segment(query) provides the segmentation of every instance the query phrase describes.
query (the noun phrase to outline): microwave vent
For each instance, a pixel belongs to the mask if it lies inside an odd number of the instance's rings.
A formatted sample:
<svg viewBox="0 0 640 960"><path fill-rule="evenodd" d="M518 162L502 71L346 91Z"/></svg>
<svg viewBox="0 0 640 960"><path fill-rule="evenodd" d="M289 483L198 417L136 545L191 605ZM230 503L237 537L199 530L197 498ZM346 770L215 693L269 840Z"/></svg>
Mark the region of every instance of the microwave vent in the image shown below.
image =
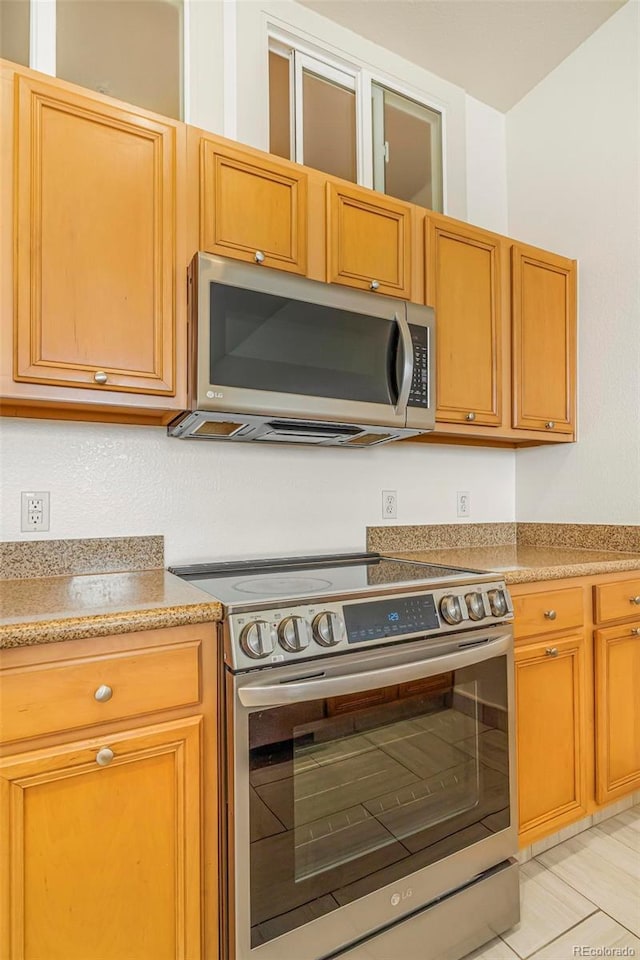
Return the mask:
<svg viewBox="0 0 640 960"><path fill-rule="evenodd" d="M192 436L207 437L232 437L245 427L247 424L225 421L218 422L214 421L204 421L193 432Z"/></svg>
<svg viewBox="0 0 640 960"><path fill-rule="evenodd" d="M396 434L380 433L365 433L347 440L344 443L351 445L367 446L387 441L394 438Z"/></svg>

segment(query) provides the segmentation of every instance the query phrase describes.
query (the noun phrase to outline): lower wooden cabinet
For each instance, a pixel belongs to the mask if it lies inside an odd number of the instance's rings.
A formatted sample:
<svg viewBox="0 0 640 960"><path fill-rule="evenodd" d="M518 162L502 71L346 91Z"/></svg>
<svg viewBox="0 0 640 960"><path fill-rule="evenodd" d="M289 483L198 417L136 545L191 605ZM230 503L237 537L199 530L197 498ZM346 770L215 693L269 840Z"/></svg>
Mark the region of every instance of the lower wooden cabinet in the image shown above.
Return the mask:
<svg viewBox="0 0 640 960"><path fill-rule="evenodd" d="M57 747L9 755L0 760L0 779L2 847L0 890L4 899L0 955L7 960L193 960L201 957L201 911L200 716L194 716L143 728L70 742Z"/></svg>
<svg viewBox="0 0 640 960"><path fill-rule="evenodd" d="M596 774L596 800L600 803L609 802L640 787L640 621L631 624L599 630L595 632Z"/></svg>
<svg viewBox="0 0 640 960"><path fill-rule="evenodd" d="M587 789L585 760L587 745L587 728L585 670L585 638L577 634L557 639L540 641L517 647L515 652L517 755L520 840L522 847L587 814Z"/></svg>

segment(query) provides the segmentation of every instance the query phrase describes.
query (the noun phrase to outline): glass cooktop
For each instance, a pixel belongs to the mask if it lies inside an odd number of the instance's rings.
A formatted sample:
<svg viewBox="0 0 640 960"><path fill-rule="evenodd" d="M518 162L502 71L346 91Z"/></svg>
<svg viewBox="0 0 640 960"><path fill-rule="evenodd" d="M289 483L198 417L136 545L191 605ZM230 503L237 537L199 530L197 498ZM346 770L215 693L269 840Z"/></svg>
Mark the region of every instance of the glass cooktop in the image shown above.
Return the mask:
<svg viewBox="0 0 640 960"><path fill-rule="evenodd" d="M443 581L478 580L485 572L447 566L386 558L374 553L361 554L348 554L204 564L168 568L171 572L219 599L225 605L248 605L273 599L286 600L363 592L380 586L419 583L425 587L440 585Z"/></svg>

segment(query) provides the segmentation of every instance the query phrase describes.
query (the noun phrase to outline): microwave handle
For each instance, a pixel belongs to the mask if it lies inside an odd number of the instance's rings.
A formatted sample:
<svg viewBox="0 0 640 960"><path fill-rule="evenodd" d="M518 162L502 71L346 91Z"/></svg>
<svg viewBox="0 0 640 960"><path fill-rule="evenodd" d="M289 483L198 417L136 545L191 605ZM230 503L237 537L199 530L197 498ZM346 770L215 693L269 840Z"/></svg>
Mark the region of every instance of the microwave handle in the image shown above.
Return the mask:
<svg viewBox="0 0 640 960"><path fill-rule="evenodd" d="M402 359L401 364L400 386L396 411L397 413L406 414L413 374L414 361L413 356L413 344L409 325L404 312L395 314L400 334L398 345L398 350L401 354Z"/></svg>

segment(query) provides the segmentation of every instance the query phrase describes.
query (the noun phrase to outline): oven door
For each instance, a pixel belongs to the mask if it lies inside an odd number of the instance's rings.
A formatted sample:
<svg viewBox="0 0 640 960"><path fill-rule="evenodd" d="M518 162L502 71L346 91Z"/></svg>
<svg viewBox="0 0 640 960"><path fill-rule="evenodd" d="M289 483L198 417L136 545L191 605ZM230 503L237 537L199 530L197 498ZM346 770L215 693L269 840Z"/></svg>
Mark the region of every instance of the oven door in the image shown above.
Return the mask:
<svg viewBox="0 0 640 960"><path fill-rule="evenodd" d="M433 322L432 308L412 306L410 328L404 302L320 282L200 253L194 263L197 267L197 296L192 298L190 311L197 313L197 339L193 363L197 368L197 391L191 402L194 409L216 412L376 425L400 428L406 426L408 402L412 403L412 427L431 430L433 418L429 389L418 399L414 393L433 371L430 344ZM417 362L414 377L414 352Z"/></svg>
<svg viewBox="0 0 640 960"><path fill-rule="evenodd" d="M271 960L319 960L461 886L516 852L512 637L508 626L450 639L435 657L432 641L417 641L360 655L329 656L323 661L271 669L252 675L228 676L228 703L232 725L234 830L232 835L235 917L230 930L232 957Z"/></svg>

